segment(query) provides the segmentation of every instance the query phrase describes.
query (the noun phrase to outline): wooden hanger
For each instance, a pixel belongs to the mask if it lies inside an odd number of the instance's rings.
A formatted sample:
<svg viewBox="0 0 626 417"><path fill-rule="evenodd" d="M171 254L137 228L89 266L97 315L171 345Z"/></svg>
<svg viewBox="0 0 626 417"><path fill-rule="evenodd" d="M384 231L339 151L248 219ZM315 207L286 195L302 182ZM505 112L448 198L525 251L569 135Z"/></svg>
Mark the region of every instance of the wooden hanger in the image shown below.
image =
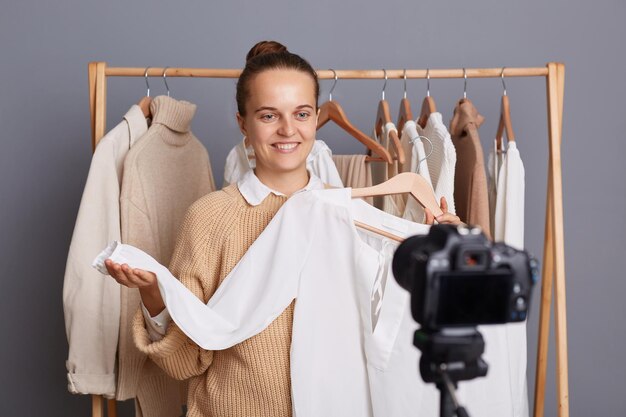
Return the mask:
<svg viewBox="0 0 626 417"><path fill-rule="evenodd" d="M507 140L513 142L515 141L515 137L512 126L511 120L509 100L506 90L506 87L504 81L504 69L503 67L501 76L504 89L501 101L501 110L499 122L497 131L496 135L496 139L497 149L500 150L502 149L502 143L503 133L506 133Z"/></svg>
<svg viewBox="0 0 626 417"><path fill-rule="evenodd" d="M376 134L379 138L382 134L383 126L388 123L392 123L389 108L387 101L383 99L379 103L377 111L375 130ZM398 135L397 130L393 129L388 132L389 137L391 140L391 144L395 155L395 159L401 164L405 164L405 159L404 150L400 142Z"/></svg>
<svg viewBox="0 0 626 417"><path fill-rule="evenodd" d="M332 100L332 92L337 81L337 77L335 72L335 83L331 89L329 96L329 101L321 105L318 111L317 131L328 122L332 121L342 129L365 145L372 153L380 156L381 160L392 163L392 158L389 152L381 145L352 125L342 108L337 102ZM376 160L374 157L372 160Z"/></svg>
<svg viewBox="0 0 626 417"><path fill-rule="evenodd" d="M375 129L375 133L380 139L383 129L383 125L389 123L393 123L391 117L388 103L385 99L385 90L387 79L386 70L382 70L385 72L385 82L382 93L382 98L379 102L377 110ZM395 156L400 164L405 164L405 159L404 150L400 142L398 135L397 130L390 130L388 133Z"/></svg>
<svg viewBox="0 0 626 417"><path fill-rule="evenodd" d="M407 99L406 78L406 68L404 71L404 94L402 99L400 105L396 126L399 132L402 132L405 123L410 120L413 120L412 112L409 100Z"/></svg>
<svg viewBox="0 0 626 417"><path fill-rule="evenodd" d="M442 215L443 213L438 203L431 186L428 183L421 175L415 173L408 172L401 173L382 183L371 187L357 188L352 189L352 198L363 197L369 197L389 195L408 193L415 198L422 207L428 208L435 217Z"/></svg>
<svg viewBox="0 0 626 417"><path fill-rule="evenodd" d="M436 112L436 105L434 99L430 95L430 80L429 69L427 69L427 94L422 103L421 111L420 116L417 122L422 128L425 128L429 117L432 113Z"/></svg>
<svg viewBox="0 0 626 417"><path fill-rule="evenodd" d="M151 118L150 103L151 105L152 98L148 96L144 96L137 104L140 108L145 118Z"/></svg>

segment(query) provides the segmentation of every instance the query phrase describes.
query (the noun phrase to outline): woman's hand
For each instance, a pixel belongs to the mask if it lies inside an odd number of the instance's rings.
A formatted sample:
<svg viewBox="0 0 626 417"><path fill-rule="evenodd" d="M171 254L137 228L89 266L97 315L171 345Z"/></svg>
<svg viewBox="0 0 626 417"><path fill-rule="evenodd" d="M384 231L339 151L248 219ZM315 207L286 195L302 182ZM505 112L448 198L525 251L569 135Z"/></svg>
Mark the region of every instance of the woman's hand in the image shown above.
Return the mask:
<svg viewBox="0 0 626 417"><path fill-rule="evenodd" d="M440 207L443 212L443 214L435 218L435 217L429 209L425 208L426 218L425 223L430 225L434 224L434 219L440 224L446 224L459 225L464 224L459 217L453 214L448 212L448 207L446 199L442 195L440 202Z"/></svg>
<svg viewBox="0 0 626 417"><path fill-rule="evenodd" d="M105 265L110 275L120 284L130 288L138 288L144 305L153 318L165 308L158 286L156 275L152 272L130 267L128 264L119 264L107 259Z"/></svg>

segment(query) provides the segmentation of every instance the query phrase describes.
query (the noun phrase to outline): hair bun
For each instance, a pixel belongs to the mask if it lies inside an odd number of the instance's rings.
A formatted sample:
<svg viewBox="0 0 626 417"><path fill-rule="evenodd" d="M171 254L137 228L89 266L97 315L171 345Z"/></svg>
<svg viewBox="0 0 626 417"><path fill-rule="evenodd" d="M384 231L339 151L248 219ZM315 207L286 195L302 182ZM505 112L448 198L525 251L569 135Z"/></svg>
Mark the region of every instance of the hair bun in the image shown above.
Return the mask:
<svg viewBox="0 0 626 417"><path fill-rule="evenodd" d="M251 48L246 57L246 62L247 62L256 57L261 55L275 53L281 53L288 52L287 47L278 42L274 41L261 41L256 44Z"/></svg>

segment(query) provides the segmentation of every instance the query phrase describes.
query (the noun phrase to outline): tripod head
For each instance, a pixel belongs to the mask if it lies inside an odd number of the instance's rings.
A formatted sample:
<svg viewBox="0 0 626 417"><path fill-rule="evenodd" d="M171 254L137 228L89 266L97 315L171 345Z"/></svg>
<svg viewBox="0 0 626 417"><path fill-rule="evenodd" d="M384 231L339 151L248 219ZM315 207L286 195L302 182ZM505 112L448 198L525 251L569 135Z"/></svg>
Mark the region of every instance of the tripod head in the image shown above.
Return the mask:
<svg viewBox="0 0 626 417"><path fill-rule="evenodd" d="M459 405L455 395L455 391L458 381L469 380L487 375L488 366L481 357L484 351L484 340L481 334L474 328L436 330L418 329L414 335L414 344L422 353L419 364L421 377L426 383L435 383L441 394L440 399L440 417L451 417L455 415L462 417L468 416L467 412Z"/></svg>

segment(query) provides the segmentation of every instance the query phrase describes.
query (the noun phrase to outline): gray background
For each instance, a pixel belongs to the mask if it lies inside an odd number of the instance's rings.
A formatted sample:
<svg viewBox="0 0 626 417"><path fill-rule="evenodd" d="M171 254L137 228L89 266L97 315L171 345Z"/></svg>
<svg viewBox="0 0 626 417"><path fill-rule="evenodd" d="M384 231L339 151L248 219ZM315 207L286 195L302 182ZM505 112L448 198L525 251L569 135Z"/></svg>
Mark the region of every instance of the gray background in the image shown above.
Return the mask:
<svg viewBox="0 0 626 417"><path fill-rule="evenodd" d="M61 298L65 259L91 156L86 63L101 59L113 66L174 66L239 68L250 46L261 39L277 39L310 60L314 67L343 69L541 66L550 61L566 62L566 80L563 156L571 416L626 415L626 397L623 393L626 363L622 358L626 337L624 327L626 284L622 272L626 227L624 111L625 75L626 4L622 1L505 1L479 0L470 2L393 0L368 4L356 0L304 2L272 0L252 3L185 1L39 1L3 2L0 12L0 128L2 143L0 154L0 263L2 270L0 297L1 329L0 416L85 416L90 414L90 398L67 393L64 362L67 353ZM526 244L536 255L542 254L547 164L547 134L545 84L541 78L507 80L514 126L526 168ZM240 138L235 121L234 80L169 79L173 97L197 102L198 111L192 127L210 152L216 178L220 184L225 154ZM382 85L381 81L347 81L340 81L334 95L361 130L371 129ZM501 91L500 80L468 80L468 95L487 119L480 132L486 147L495 132ZM129 106L146 93L142 78L109 78L108 127L116 125ZM430 89L445 120L449 120L455 102L463 93L463 80L433 80ZM362 152L361 144L328 126L319 133L335 153ZM533 310L529 325L529 382L532 401L538 308ZM551 348L546 413L555 415L554 352ZM408 93L416 112L426 89L424 80L409 81ZM389 81L387 96L395 116L402 92L402 81ZM152 79L153 94L165 92L161 80ZM128 404L120 406L122 416L132 415ZM322 101L326 99L330 83L324 81Z"/></svg>

